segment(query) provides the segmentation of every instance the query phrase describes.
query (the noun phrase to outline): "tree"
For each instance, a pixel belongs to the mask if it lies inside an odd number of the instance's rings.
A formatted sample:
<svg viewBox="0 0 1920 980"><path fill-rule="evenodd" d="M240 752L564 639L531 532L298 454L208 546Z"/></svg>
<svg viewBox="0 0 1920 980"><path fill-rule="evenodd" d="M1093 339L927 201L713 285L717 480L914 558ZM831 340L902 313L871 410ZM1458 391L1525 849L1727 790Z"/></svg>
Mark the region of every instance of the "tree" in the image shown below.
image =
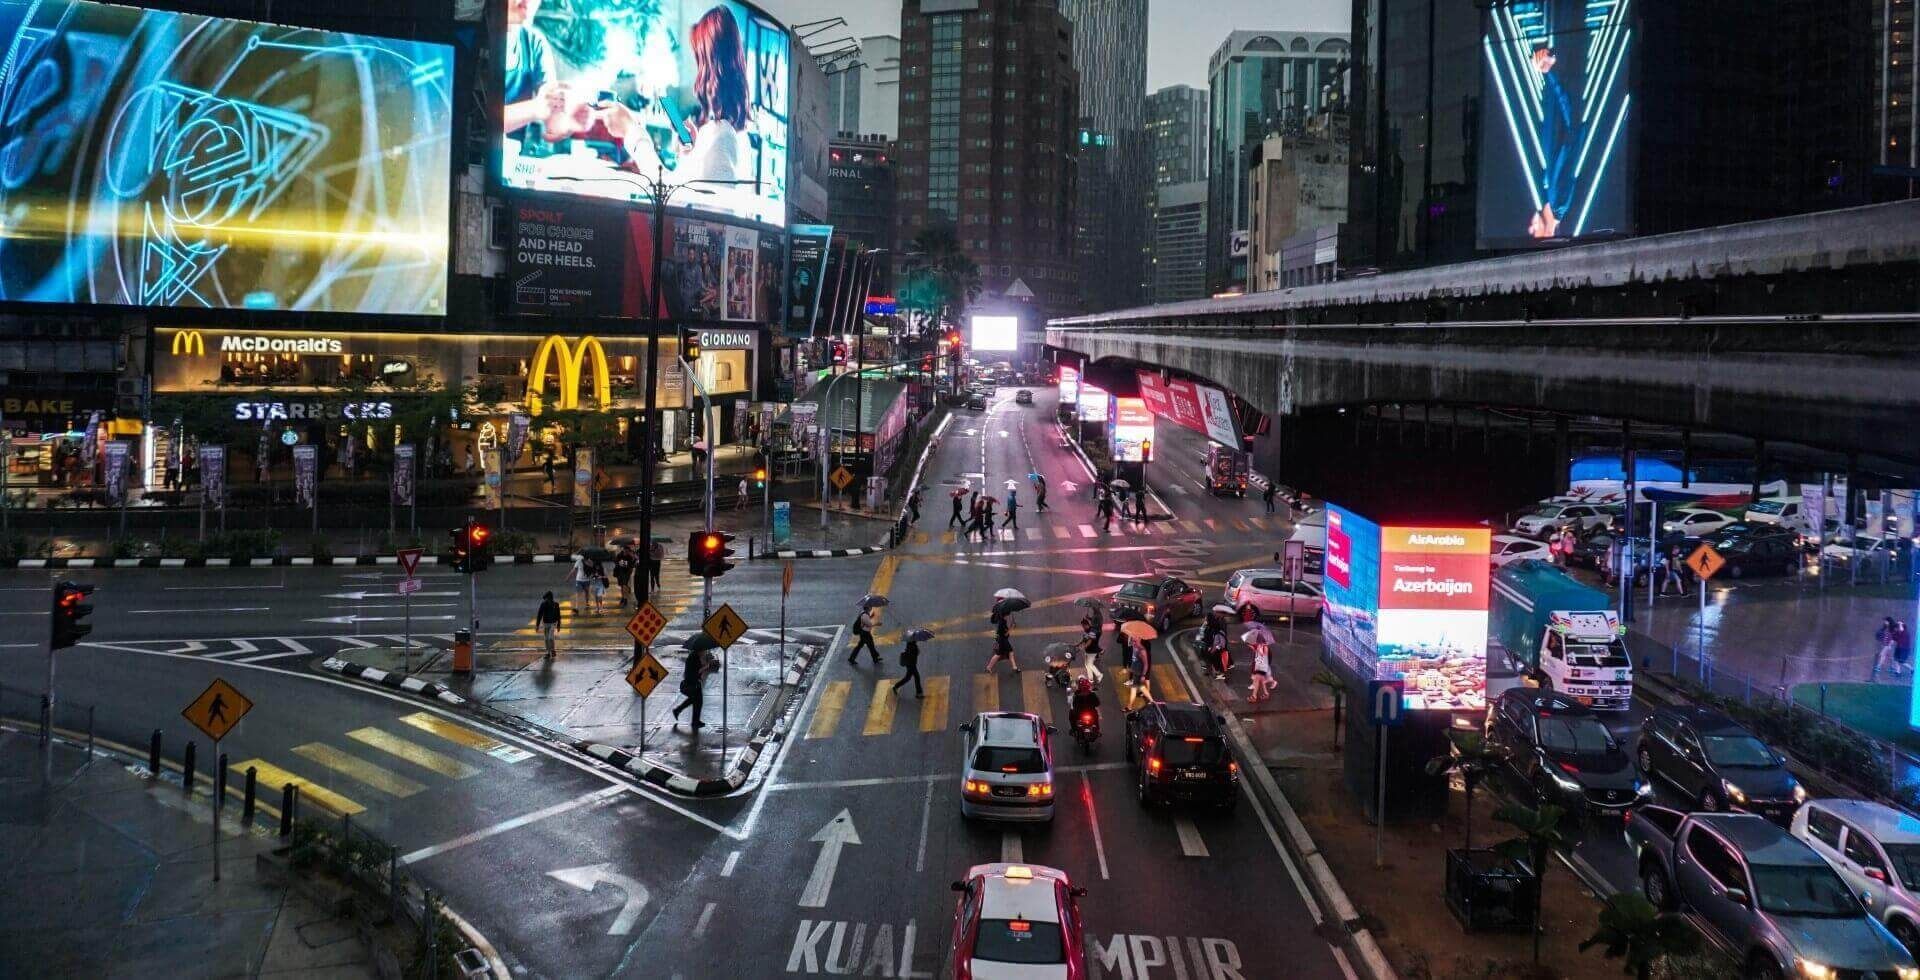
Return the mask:
<svg viewBox="0 0 1920 980"><path fill-rule="evenodd" d="M1700 936L1690 924L1674 915L1661 913L1639 892L1624 891L1612 895L1600 912L1596 932L1578 946L1583 953L1595 945L1602 946L1606 959L1623 959L1623 971L1641 980L1649 980L1654 967L1669 959L1690 956L1699 948Z"/></svg>
<svg viewBox="0 0 1920 980"><path fill-rule="evenodd" d="M1495 812L1495 819L1513 826L1522 836L1503 843L1497 848L1507 859L1526 864L1534 876L1533 963L1539 963L1540 936L1543 928L1542 915L1545 872L1551 852L1565 843L1557 826L1566 811L1559 806L1548 803L1536 808L1510 802Z"/></svg>
<svg viewBox="0 0 1920 980"><path fill-rule="evenodd" d="M957 322L968 304L977 299L983 288L978 266L964 251L951 228L936 226L923 229L911 242L902 267L906 277L903 299L912 308L943 315L948 322Z"/></svg>
<svg viewBox="0 0 1920 980"><path fill-rule="evenodd" d="M1428 761L1426 769L1431 776L1455 771L1461 775L1466 798L1465 815L1465 850L1472 851L1472 825L1474 792L1482 779L1507 761L1506 753L1488 742L1482 733L1475 731L1449 730L1451 751Z"/></svg>
<svg viewBox="0 0 1920 980"><path fill-rule="evenodd" d="M1341 739L1342 716L1347 689L1344 681L1329 669L1321 668L1310 678L1310 682L1327 688L1333 700L1332 722L1333 726L1333 746L1338 749Z"/></svg>

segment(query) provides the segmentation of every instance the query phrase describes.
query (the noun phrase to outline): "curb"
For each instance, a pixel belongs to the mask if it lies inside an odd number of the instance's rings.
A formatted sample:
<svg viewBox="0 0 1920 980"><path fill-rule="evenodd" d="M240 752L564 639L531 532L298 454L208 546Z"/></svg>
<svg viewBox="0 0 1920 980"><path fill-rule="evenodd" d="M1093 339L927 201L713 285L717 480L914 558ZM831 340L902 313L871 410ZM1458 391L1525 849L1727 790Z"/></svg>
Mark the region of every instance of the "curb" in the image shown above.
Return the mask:
<svg viewBox="0 0 1920 980"><path fill-rule="evenodd" d="M854 557L881 553L889 550L886 546L877 544L872 546L840 549L810 549L802 550L792 549L755 553L753 560L807 559L820 558Z"/></svg>
<svg viewBox="0 0 1920 980"><path fill-rule="evenodd" d="M1280 837L1293 861L1301 867L1304 880L1329 919L1344 933L1348 944L1358 956L1362 970L1374 980L1398 980L1398 976L1325 859L1298 814L1278 786L1245 731L1237 714L1215 703L1211 691L1186 677L1189 690L1202 698L1209 708L1226 719L1226 729L1238 756L1253 763L1242 767L1252 778L1255 795L1275 811L1280 819ZM1186 673L1176 651L1175 662Z"/></svg>
<svg viewBox="0 0 1920 980"><path fill-rule="evenodd" d="M321 663L320 669L337 674L343 677L362 681L395 690L430 698L454 707L464 707L467 703L466 699L439 685L412 677L329 657Z"/></svg>
<svg viewBox="0 0 1920 980"><path fill-rule="evenodd" d="M109 558L101 557L0 559L0 569L208 568L253 567L397 566L399 560L393 555L373 555L317 557L284 555L258 558ZM564 559L547 553L495 556L494 563L520 565L553 563L572 560L571 556ZM420 565L452 564L437 555L422 555Z"/></svg>

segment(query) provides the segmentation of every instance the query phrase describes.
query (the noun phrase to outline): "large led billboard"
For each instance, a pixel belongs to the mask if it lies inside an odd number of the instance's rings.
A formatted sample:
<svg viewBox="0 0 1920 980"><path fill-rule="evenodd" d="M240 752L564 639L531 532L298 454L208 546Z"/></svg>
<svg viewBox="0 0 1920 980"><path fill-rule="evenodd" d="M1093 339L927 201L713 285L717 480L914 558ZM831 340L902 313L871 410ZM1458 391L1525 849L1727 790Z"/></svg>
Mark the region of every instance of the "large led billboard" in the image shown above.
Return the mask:
<svg viewBox="0 0 1920 980"><path fill-rule="evenodd" d="M1019 319L1013 316L974 314L970 319L971 327L969 345L972 350L1002 352L1019 350Z"/></svg>
<svg viewBox="0 0 1920 980"><path fill-rule="evenodd" d="M444 313L448 251L453 60L448 46L72 0L0 3L0 35L7 47L0 78L0 301L434 315Z"/></svg>
<svg viewBox="0 0 1920 980"><path fill-rule="evenodd" d="M1488 7L1488 30L1482 41L1482 71L1487 99L1481 114L1477 232L1482 248L1517 248L1631 233L1631 161L1634 34L1633 0L1514 0Z"/></svg>
<svg viewBox="0 0 1920 980"><path fill-rule="evenodd" d="M1114 397L1113 402L1112 424L1110 434L1110 458L1117 462L1150 462L1154 437L1154 416L1148 409L1144 400L1136 397Z"/></svg>
<svg viewBox="0 0 1920 980"><path fill-rule="evenodd" d="M790 40L784 26L750 6L727 0L498 0L505 7L506 37L502 62L501 177L509 187L651 204L650 185L657 179L673 187L670 205L783 226L788 183Z"/></svg>
<svg viewBox="0 0 1920 980"><path fill-rule="evenodd" d="M1339 506L1328 506L1323 637L1327 653L1363 679L1403 679L1407 707L1416 710L1477 710L1484 709L1490 533L1485 527L1381 526Z"/></svg>
<svg viewBox="0 0 1920 980"><path fill-rule="evenodd" d="M1107 391L1092 385L1082 379L1079 384L1076 398L1077 416L1082 422L1104 422L1108 420L1110 395Z"/></svg>

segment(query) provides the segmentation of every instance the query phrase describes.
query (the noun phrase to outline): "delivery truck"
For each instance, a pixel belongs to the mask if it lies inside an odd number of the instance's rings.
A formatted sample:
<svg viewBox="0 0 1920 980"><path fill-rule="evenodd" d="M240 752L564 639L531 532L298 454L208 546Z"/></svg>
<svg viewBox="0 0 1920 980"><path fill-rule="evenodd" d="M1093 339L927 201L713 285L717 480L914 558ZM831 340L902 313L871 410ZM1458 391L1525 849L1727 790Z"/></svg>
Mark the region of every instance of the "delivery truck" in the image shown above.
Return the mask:
<svg viewBox="0 0 1920 980"><path fill-rule="evenodd" d="M1561 692L1597 710L1627 710L1632 700L1632 664L1624 643L1624 631L1609 596L1579 582L1549 562L1531 559L1515 562L1492 573L1488 621L1492 638L1516 668L1532 677L1540 686Z"/></svg>
<svg viewBox="0 0 1920 980"><path fill-rule="evenodd" d="M1207 490L1216 495L1232 494L1244 498L1248 490L1250 478L1250 454L1227 446L1215 444L1209 446L1206 464Z"/></svg>

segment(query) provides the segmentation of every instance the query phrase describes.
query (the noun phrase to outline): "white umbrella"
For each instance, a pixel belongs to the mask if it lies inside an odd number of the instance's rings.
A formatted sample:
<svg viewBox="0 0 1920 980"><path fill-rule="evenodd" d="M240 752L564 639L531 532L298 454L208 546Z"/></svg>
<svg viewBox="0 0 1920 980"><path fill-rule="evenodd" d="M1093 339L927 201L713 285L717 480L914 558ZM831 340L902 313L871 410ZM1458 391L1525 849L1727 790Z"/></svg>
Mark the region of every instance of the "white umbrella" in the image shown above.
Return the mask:
<svg viewBox="0 0 1920 980"><path fill-rule="evenodd" d="M1237 616L1237 610L1229 604L1224 602L1214 604L1211 608L1209 612L1228 616Z"/></svg>
<svg viewBox="0 0 1920 980"><path fill-rule="evenodd" d="M1248 623L1241 635L1242 642L1250 645L1261 644L1272 646L1275 642L1274 634L1263 624L1258 622Z"/></svg>
<svg viewBox="0 0 1920 980"><path fill-rule="evenodd" d="M1008 599L1013 598L1026 599L1025 595L1019 590L1009 587L1000 589L993 594L994 599Z"/></svg>
<svg viewBox="0 0 1920 980"><path fill-rule="evenodd" d="M1130 482L1123 479L1117 479L1112 481L1109 485L1116 490L1124 490L1132 488Z"/></svg>

